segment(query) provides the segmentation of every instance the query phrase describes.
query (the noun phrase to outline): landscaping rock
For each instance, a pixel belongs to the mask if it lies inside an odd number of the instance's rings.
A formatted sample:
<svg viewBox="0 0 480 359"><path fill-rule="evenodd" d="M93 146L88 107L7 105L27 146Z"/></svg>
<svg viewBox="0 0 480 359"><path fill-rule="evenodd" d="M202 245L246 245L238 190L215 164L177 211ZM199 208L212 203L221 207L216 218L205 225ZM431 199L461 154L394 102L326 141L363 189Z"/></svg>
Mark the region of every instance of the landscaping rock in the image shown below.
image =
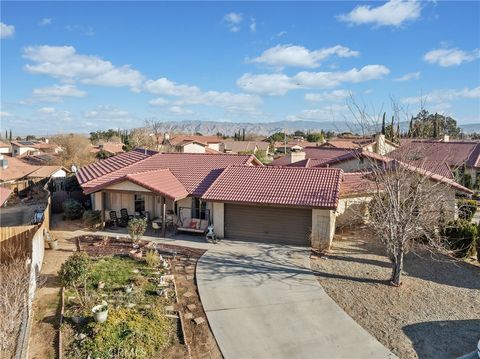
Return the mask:
<svg viewBox="0 0 480 359"><path fill-rule="evenodd" d="M174 306L166 306L165 309L167 312L173 312L174 310Z"/></svg>
<svg viewBox="0 0 480 359"><path fill-rule="evenodd" d="M184 318L189 320L193 319L193 314L191 313L186 313L184 316Z"/></svg>
<svg viewBox="0 0 480 359"><path fill-rule="evenodd" d="M177 319L179 318L178 315L170 314L166 314L165 317L173 319Z"/></svg>
<svg viewBox="0 0 480 359"><path fill-rule="evenodd" d="M190 304L188 305L187 306L187 307L189 311L193 311L197 308L195 304Z"/></svg>
<svg viewBox="0 0 480 359"><path fill-rule="evenodd" d="M194 295L192 293L187 291L187 292L182 295L186 298L189 298Z"/></svg>
<svg viewBox="0 0 480 359"><path fill-rule="evenodd" d="M195 324L199 325L200 324L204 323L205 321L206 320L202 317L199 317L194 319Z"/></svg>

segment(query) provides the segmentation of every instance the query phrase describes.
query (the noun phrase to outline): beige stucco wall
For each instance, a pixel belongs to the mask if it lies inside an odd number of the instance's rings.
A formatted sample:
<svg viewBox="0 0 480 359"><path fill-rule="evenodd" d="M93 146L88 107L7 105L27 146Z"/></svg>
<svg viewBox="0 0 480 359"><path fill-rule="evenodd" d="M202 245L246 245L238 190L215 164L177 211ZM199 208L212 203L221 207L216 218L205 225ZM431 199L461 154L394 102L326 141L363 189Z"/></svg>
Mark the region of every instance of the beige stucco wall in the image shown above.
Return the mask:
<svg viewBox="0 0 480 359"><path fill-rule="evenodd" d="M220 145L220 143L208 143L208 148L212 149L216 151L220 151L221 150Z"/></svg>
<svg viewBox="0 0 480 359"><path fill-rule="evenodd" d="M149 190L136 184L129 181L122 181L124 182L116 183L105 188L107 190L120 190L124 191L145 192L150 192Z"/></svg>
<svg viewBox="0 0 480 359"><path fill-rule="evenodd" d="M212 215L212 219L214 227L214 231L217 236L217 237L222 238L224 237L224 203L220 203L217 202L213 203L209 203L212 208L213 206Z"/></svg>
<svg viewBox="0 0 480 359"><path fill-rule="evenodd" d="M367 204L371 201L372 197L355 197L351 198L341 198L336 212L336 228L340 228L352 226L364 223L368 217L368 209Z"/></svg>
<svg viewBox="0 0 480 359"><path fill-rule="evenodd" d="M184 146L183 147L183 152L186 153L205 153L205 147L195 143L191 143Z"/></svg>
<svg viewBox="0 0 480 359"><path fill-rule="evenodd" d="M311 244L312 248L319 250L328 250L331 245L335 231L335 219L336 221L335 211L331 210L323 209L312 209L312 223Z"/></svg>

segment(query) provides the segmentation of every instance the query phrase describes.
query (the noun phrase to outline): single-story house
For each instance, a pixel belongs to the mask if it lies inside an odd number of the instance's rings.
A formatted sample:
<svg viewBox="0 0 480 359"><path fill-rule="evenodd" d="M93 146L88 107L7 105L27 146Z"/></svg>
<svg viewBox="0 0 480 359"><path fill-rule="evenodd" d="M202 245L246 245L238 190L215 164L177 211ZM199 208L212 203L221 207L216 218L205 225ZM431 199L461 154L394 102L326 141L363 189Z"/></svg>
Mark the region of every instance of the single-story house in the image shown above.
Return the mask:
<svg viewBox="0 0 480 359"><path fill-rule="evenodd" d="M322 144L314 142L310 142L300 139L296 140L292 140L285 142L282 141L278 142L274 142L273 146L275 152L286 154L286 153L294 151L300 151L307 147L312 147L319 146Z"/></svg>
<svg viewBox="0 0 480 359"><path fill-rule="evenodd" d="M61 152L62 148L56 144L50 143L48 139L44 141L36 140L23 140L11 141L12 155L14 157L18 156L45 153L54 153L56 154Z"/></svg>
<svg viewBox="0 0 480 359"><path fill-rule="evenodd" d="M93 146L90 152L97 154L100 152L103 152L110 156L120 153L125 152L123 149L124 144L119 142L102 142L104 143L100 143L97 145Z"/></svg>
<svg viewBox="0 0 480 359"><path fill-rule="evenodd" d="M349 149L333 148L323 147L307 147L302 150L298 151L292 151L286 155L277 158L272 161L269 165L276 166L284 166L291 165L303 167L310 167L317 166L329 160L334 159L352 152L353 150Z"/></svg>
<svg viewBox="0 0 480 359"><path fill-rule="evenodd" d="M264 166L252 155L169 153L144 153L141 149L104 159L81 168L76 174L85 194L91 194L93 208L101 211L104 220L108 218L108 212L126 208L130 214L148 212L150 219L161 217L164 231L167 213L175 214L180 222L194 223L193 219L213 224L216 235L230 239L299 245L310 245L319 249L329 248L335 231L335 227L347 225L355 219L352 214L364 210L376 187L366 173L345 174L342 169L329 167ZM410 170L429 176L435 181L443 183L451 197L451 204L455 209L455 191L472 193L454 181L415 167L399 163Z"/></svg>
<svg viewBox="0 0 480 359"><path fill-rule="evenodd" d="M270 145L268 142L260 141L223 141L221 148L223 147L223 152L226 153L238 154L239 153L254 153L254 154L258 151L264 151L266 155L269 155L269 149Z"/></svg>
<svg viewBox="0 0 480 359"><path fill-rule="evenodd" d="M168 136L164 136L169 140L167 140L172 147L177 148L180 152L189 153L208 153L208 149L218 152L222 152L220 147L222 141L219 137L215 136L189 135L178 135L172 138Z"/></svg>
<svg viewBox="0 0 480 359"><path fill-rule="evenodd" d="M383 134L378 134L373 137L366 138L364 137L340 137L328 140L320 146L328 148L337 148L350 150L357 149L361 149L382 155L384 155L398 148L399 145L391 141L387 140Z"/></svg>
<svg viewBox="0 0 480 359"><path fill-rule="evenodd" d="M405 141L399 149L389 153L389 157L418 166L421 163L429 163L432 169L436 166L443 167L446 163L451 171L458 179L462 183L471 188L480 188L480 141L451 141L446 137L440 141L436 140L413 140Z"/></svg>

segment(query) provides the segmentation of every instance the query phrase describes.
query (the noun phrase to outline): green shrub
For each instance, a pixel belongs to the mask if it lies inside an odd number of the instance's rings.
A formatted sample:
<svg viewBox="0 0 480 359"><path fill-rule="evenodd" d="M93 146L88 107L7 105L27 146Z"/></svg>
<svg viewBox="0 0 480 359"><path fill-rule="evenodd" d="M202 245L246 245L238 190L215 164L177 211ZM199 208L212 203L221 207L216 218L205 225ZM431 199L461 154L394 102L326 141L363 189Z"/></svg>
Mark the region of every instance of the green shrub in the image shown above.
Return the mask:
<svg viewBox="0 0 480 359"><path fill-rule="evenodd" d="M145 260L148 266L152 268L157 268L160 263L160 257L157 252L156 250L148 250L145 256Z"/></svg>
<svg viewBox="0 0 480 359"><path fill-rule="evenodd" d="M87 336L75 350L74 357L111 358L148 358L157 357L160 351L169 344L169 339L173 332L173 323L166 318L163 313L160 305L155 305L150 310L142 311L136 309L120 308L110 310L108 320L104 323L97 323L93 322L89 324Z"/></svg>
<svg viewBox="0 0 480 359"><path fill-rule="evenodd" d="M128 225L128 232L131 238L134 243L138 242L144 234L146 230L147 226L147 219L145 218L133 218L129 220Z"/></svg>
<svg viewBox="0 0 480 359"><path fill-rule="evenodd" d="M87 295L87 290L86 281L88 276L88 272L90 267L91 261L90 257L84 252L76 252L71 256L62 264L60 269L59 274L60 281L62 285L68 288L72 288L75 290L82 305L86 305ZM84 289L83 293L80 293L79 288L82 284Z"/></svg>
<svg viewBox="0 0 480 359"><path fill-rule="evenodd" d="M63 206L64 214L65 218L68 219L72 220L81 218L83 214L84 210L81 204L78 202L72 199L68 199L68 200L64 202L62 206Z"/></svg>
<svg viewBox="0 0 480 359"><path fill-rule="evenodd" d="M458 210L458 214L460 219L464 219L468 221L471 221L477 209L476 201L474 200L461 200L457 202Z"/></svg>
<svg viewBox="0 0 480 359"><path fill-rule="evenodd" d="M101 216L101 211L97 210L88 210L83 213L83 217L82 217L85 224L90 227L94 227L95 225L100 224L102 219Z"/></svg>
<svg viewBox="0 0 480 359"><path fill-rule="evenodd" d="M445 236L447 237L447 241L450 248L454 252L457 257L465 257L474 253L475 248L478 240L478 229L477 225L473 224L468 221L463 219L459 219L448 223L445 230Z"/></svg>

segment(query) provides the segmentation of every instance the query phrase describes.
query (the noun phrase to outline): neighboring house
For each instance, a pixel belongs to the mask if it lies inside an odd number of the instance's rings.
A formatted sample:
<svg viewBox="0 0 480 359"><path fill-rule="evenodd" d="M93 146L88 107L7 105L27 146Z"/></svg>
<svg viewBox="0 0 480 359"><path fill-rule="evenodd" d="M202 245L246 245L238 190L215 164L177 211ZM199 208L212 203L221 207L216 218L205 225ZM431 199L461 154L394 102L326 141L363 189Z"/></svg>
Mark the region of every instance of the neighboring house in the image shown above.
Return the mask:
<svg viewBox="0 0 480 359"><path fill-rule="evenodd" d="M0 154L7 154L11 153L11 148L10 144L0 141Z"/></svg>
<svg viewBox="0 0 480 359"><path fill-rule="evenodd" d="M442 167L446 163L450 169L455 175L460 182L471 188L480 188L480 141L449 141L447 137L440 141L430 140L415 140L405 141L400 148L388 154L391 157L415 165L422 163L428 163L431 168L438 167Z"/></svg>
<svg viewBox="0 0 480 359"><path fill-rule="evenodd" d="M62 151L61 147L55 144L49 143L48 139L44 141L34 140L25 140L11 141L12 155L14 157L26 155L32 155L44 153L57 154Z"/></svg>
<svg viewBox="0 0 480 359"><path fill-rule="evenodd" d="M11 189L17 193L28 188L33 184L48 178L54 178L58 183L65 178L68 171L61 166L41 166L31 165L20 160L18 158L12 157L0 156L0 186Z"/></svg>
<svg viewBox="0 0 480 359"><path fill-rule="evenodd" d="M271 162L270 165L277 166L284 166L292 164L297 163L297 166L304 167L312 167L317 166L327 161L344 155L353 151L348 149L332 148L320 146L318 147L307 147L300 151L292 151L286 155L278 158Z"/></svg>
<svg viewBox="0 0 480 359"><path fill-rule="evenodd" d="M51 165L60 162L59 154L41 153L40 154L32 155L27 155L17 156L18 159L19 157L22 161L32 165Z"/></svg>
<svg viewBox="0 0 480 359"><path fill-rule="evenodd" d="M269 155L269 149L270 145L268 142L260 141L223 141L223 152L226 153L236 154L243 153L251 153L255 154L258 151L264 151L267 156Z"/></svg>
<svg viewBox="0 0 480 359"><path fill-rule="evenodd" d="M93 147L90 152L97 154L100 152L104 152L107 156L111 156L116 155L116 154L125 152L123 149L124 144L123 143L113 142L106 142L93 146Z"/></svg>
<svg viewBox="0 0 480 359"><path fill-rule="evenodd" d="M320 145L323 147L332 148L351 149L349 150L357 149L361 149L382 155L384 155L398 148L399 145L387 140L383 134L378 134L371 138L353 137L342 137L328 140L324 144Z"/></svg>
<svg viewBox="0 0 480 359"><path fill-rule="evenodd" d="M216 136L187 135L180 135L170 138L167 134L165 137L171 146L175 148L180 152L189 153L203 153L208 152L207 148L208 149L218 152L221 152L221 139Z"/></svg>
<svg viewBox="0 0 480 359"><path fill-rule="evenodd" d="M293 140L286 142L287 143L281 141L279 142L274 142L273 147L274 147L274 151L280 153L285 153L283 154L293 151L301 151L305 148L308 147L312 147L319 146L322 144L314 142L309 142L302 139L296 139L298 140Z"/></svg>

